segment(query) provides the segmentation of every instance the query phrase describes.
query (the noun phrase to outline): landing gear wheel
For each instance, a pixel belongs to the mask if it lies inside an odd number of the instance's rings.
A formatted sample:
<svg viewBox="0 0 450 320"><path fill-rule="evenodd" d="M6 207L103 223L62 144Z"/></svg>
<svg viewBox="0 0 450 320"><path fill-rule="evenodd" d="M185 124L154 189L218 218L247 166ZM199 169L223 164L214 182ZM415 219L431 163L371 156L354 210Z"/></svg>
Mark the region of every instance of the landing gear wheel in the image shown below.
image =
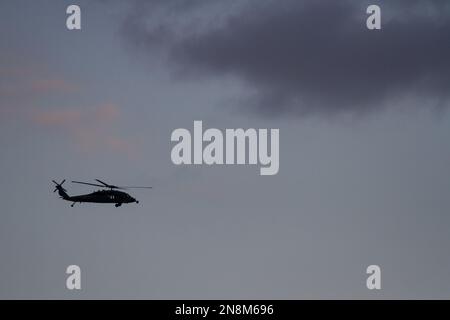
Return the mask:
<svg viewBox="0 0 450 320"><path fill-rule="evenodd" d="M117 203L116 202L115 207L119 207L123 204L120 203Z"/></svg>

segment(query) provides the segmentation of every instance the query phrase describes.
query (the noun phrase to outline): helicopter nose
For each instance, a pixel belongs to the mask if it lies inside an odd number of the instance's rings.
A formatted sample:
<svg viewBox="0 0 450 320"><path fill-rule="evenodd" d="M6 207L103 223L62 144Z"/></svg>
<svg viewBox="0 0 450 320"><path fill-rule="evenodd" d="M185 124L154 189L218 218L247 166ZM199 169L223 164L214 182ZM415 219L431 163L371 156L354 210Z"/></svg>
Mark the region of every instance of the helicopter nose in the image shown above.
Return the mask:
<svg viewBox="0 0 450 320"><path fill-rule="evenodd" d="M132 197L131 198L131 202L139 203L139 201Z"/></svg>

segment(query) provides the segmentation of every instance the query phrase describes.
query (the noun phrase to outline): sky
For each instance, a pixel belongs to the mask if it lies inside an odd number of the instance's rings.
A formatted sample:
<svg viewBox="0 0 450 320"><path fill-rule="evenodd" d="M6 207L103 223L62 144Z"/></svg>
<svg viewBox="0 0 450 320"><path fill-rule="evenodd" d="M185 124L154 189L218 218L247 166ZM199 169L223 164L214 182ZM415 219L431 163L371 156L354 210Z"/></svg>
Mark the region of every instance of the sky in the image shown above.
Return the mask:
<svg viewBox="0 0 450 320"><path fill-rule="evenodd" d="M105 1L7 0L0 2L0 179L0 299L56 299L312 299L347 298L370 299L441 299L450 297L450 232L450 147L450 90L450 3L446 1L403 0L389 1L272 1L266 0L190 1ZM280 171L274 176L260 176L258 166L175 166L171 160L171 132L179 127L193 130L194 120L202 120L204 128L278 128L280 132ZM76 204L73 208L54 193L52 179L62 181L70 196L97 190L91 187L71 184L70 180L89 181L100 179L116 185L152 185L153 190L130 190L130 194L141 202L116 208L110 204ZM66 30L66 7L71 4L80 5L82 30ZM373 264L381 266L382 290L366 289L366 267ZM66 269L72 263L81 267L81 290L66 290ZM381 30L366 29L367 5L378 4L381 9Z"/></svg>

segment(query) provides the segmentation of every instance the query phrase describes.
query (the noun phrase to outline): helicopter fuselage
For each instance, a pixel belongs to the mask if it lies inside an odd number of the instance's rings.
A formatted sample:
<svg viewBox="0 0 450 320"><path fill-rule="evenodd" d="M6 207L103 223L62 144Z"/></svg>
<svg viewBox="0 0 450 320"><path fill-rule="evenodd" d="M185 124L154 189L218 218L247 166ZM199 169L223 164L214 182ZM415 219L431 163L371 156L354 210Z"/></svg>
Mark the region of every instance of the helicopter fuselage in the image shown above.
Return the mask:
<svg viewBox="0 0 450 320"><path fill-rule="evenodd" d="M116 207L120 206L124 203L139 203L139 201L134 198L127 193L126 192L114 190L114 189L135 188L152 188L150 187L120 187L112 185L107 184L101 180L95 179L99 182L102 183L105 187L110 189L100 190L87 194L72 196L68 195L66 191L61 185L66 181L65 179L60 183L58 183L54 180L52 180L56 186L54 192L58 191L58 193L62 199L68 201L73 202L71 206L73 207L75 203L114 203ZM95 184L75 181L71 181L74 183L78 183L90 185L103 187L102 185Z"/></svg>
<svg viewBox="0 0 450 320"><path fill-rule="evenodd" d="M136 199L135 199L125 192L113 190L101 190L88 194L73 196L69 197L68 201L77 202L83 202L104 203L129 203L136 202Z"/></svg>
<svg viewBox="0 0 450 320"><path fill-rule="evenodd" d="M121 191L111 190L100 190L92 193L74 196L67 196L60 194L62 199L75 203L80 203L84 202L89 203L114 203L117 207L124 203L132 203L134 202L139 203L137 200L126 193Z"/></svg>

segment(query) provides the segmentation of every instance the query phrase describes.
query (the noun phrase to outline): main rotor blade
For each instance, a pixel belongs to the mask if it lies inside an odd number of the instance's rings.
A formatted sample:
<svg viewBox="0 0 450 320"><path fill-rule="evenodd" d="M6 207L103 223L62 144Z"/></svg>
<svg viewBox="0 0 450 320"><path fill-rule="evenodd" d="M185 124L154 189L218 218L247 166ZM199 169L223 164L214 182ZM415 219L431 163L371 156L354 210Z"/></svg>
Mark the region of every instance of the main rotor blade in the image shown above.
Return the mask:
<svg viewBox="0 0 450 320"><path fill-rule="evenodd" d="M51 181L57 185L60 185L54 180Z"/></svg>
<svg viewBox="0 0 450 320"><path fill-rule="evenodd" d="M142 186L120 186L120 188L128 189L135 188L135 189L137 188L152 189L152 187Z"/></svg>
<svg viewBox="0 0 450 320"><path fill-rule="evenodd" d="M110 188L114 188L117 186L111 185L110 185L98 179L94 179L99 182L105 186Z"/></svg>
<svg viewBox="0 0 450 320"><path fill-rule="evenodd" d="M76 181L72 181L72 183L75 183L87 185L101 187L113 189L122 189L141 188L150 189L153 187L141 186L117 186L108 184L103 181L102 181L98 179L94 179L97 181L102 184L87 183L85 182Z"/></svg>
<svg viewBox="0 0 450 320"><path fill-rule="evenodd" d="M106 186L102 185L90 183L76 181L72 181L72 183L74 183L88 185L100 187L104 187Z"/></svg>

